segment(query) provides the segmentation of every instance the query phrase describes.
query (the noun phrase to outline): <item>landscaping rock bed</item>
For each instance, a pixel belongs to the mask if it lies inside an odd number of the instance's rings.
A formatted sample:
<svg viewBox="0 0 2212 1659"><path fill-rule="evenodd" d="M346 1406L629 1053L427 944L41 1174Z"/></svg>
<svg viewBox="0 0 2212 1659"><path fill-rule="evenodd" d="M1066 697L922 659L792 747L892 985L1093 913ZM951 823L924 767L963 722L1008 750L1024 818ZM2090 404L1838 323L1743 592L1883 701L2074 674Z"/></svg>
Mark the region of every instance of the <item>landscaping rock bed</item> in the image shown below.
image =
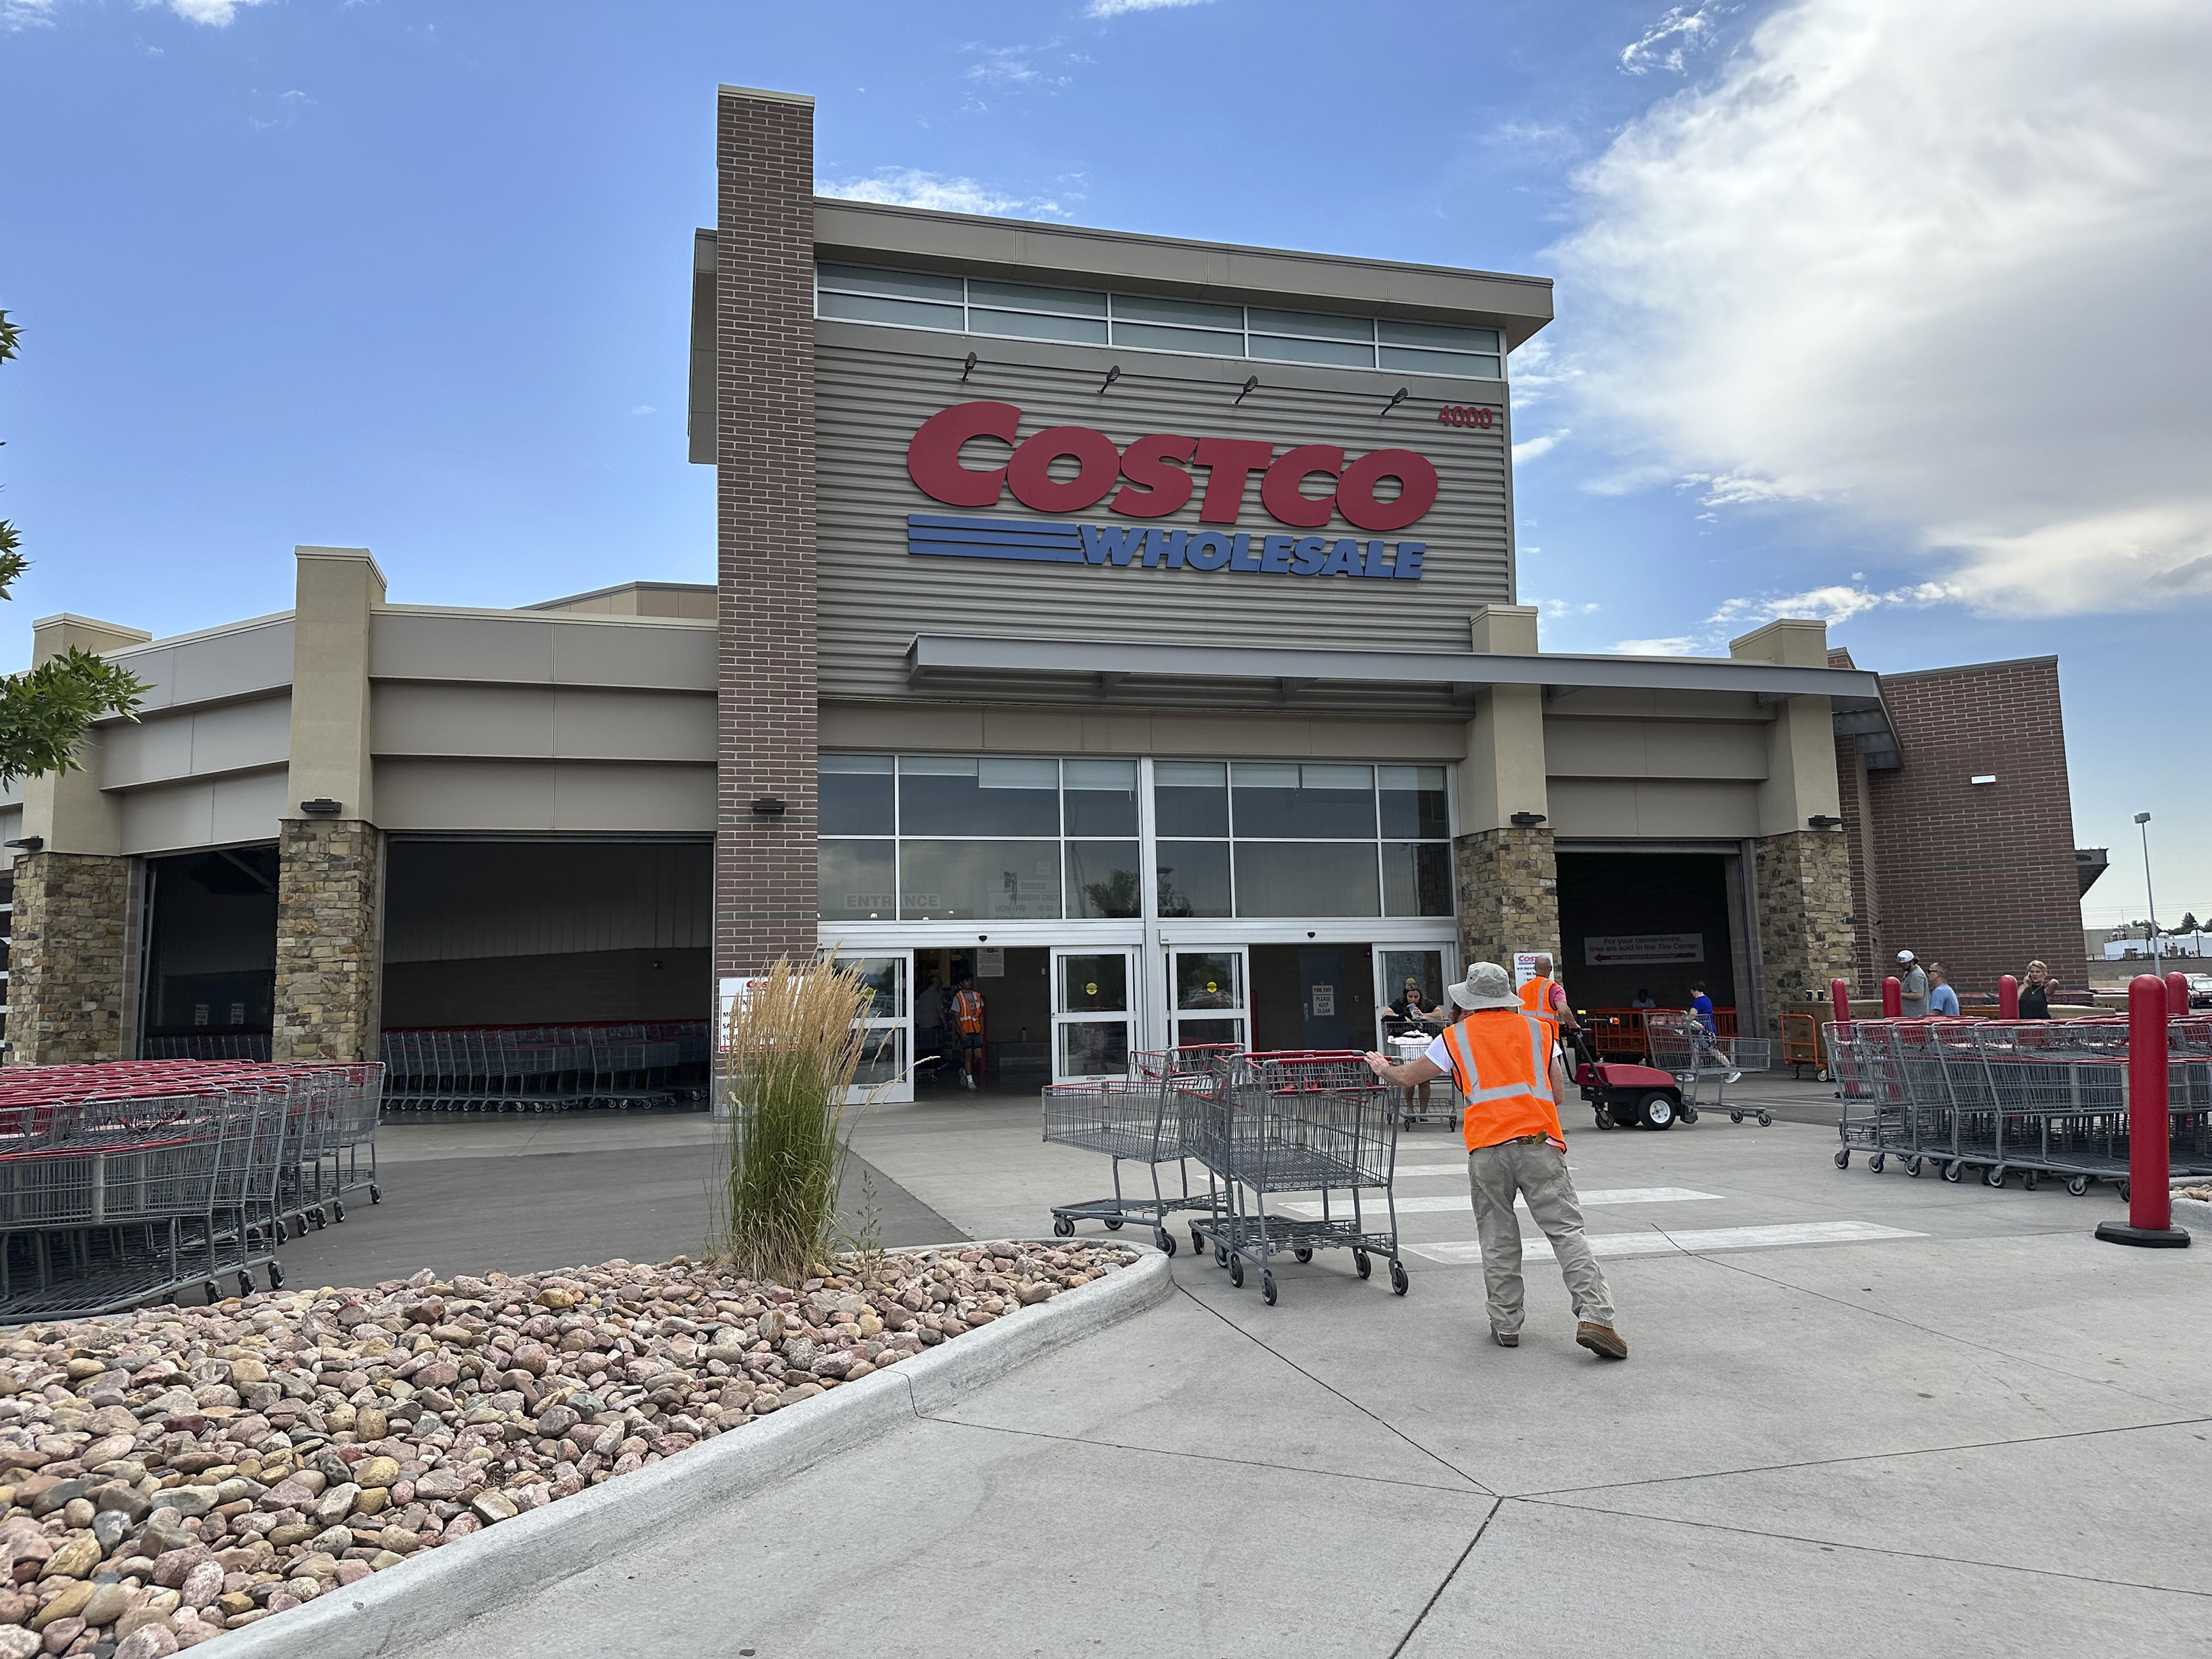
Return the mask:
<svg viewBox="0 0 2212 1659"><path fill-rule="evenodd" d="M750 1281L684 1258L655 1267L623 1262L522 1277L418 1275L367 1290L264 1293L201 1309L164 1308L0 1332L0 1543L12 1571L0 1588L0 1659L112 1652L113 1659L156 1659L312 1600L431 1548L647 1465L1129 1264L1135 1253L1116 1245L1074 1242L897 1253L794 1289Z"/></svg>

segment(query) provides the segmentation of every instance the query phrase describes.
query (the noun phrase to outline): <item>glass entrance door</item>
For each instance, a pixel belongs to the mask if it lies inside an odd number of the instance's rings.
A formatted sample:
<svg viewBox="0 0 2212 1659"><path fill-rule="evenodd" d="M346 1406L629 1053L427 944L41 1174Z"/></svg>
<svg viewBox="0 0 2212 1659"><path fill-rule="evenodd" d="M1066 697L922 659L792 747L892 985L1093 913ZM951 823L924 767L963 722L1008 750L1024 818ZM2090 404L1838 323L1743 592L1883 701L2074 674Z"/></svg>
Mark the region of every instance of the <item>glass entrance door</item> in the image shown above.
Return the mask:
<svg viewBox="0 0 2212 1659"><path fill-rule="evenodd" d="M1085 950L1054 947L1052 951L1053 1006L1052 1024L1053 1080L1060 1083L1098 1077L1125 1077L1129 1074L1135 1004L1136 951L1127 949Z"/></svg>
<svg viewBox="0 0 2212 1659"><path fill-rule="evenodd" d="M909 1065L913 1045L911 988L914 952L908 951L860 955L838 955L835 964L841 969L858 969L872 992L871 1006L858 1023L865 1030L860 1060L848 1095L848 1103L858 1103L872 1096L884 1101L905 1102L914 1099L913 1078Z"/></svg>
<svg viewBox="0 0 2212 1659"><path fill-rule="evenodd" d="M1242 1049L1249 1045L1249 1020L1248 964L1243 946L1169 949L1168 957L1171 1043L1177 1048L1226 1043Z"/></svg>
<svg viewBox="0 0 2212 1659"><path fill-rule="evenodd" d="M1386 1053L1392 1052L1383 1041L1384 1022L1392 1018L1391 1006L1405 996L1410 981L1419 989L1424 1009L1442 1009L1447 982L1443 951L1438 947L1375 945L1373 949L1376 978L1376 1046Z"/></svg>

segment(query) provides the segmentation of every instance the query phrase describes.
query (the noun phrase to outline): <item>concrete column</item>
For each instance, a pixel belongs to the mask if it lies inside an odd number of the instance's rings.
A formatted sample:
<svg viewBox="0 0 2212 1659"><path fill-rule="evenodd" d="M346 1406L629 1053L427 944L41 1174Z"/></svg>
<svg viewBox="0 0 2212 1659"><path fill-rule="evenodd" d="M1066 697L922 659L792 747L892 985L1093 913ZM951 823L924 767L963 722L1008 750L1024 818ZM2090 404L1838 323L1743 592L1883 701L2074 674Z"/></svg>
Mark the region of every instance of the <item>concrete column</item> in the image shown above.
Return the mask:
<svg viewBox="0 0 2212 1659"><path fill-rule="evenodd" d="M133 975L130 950L133 861L122 854L120 802L100 787L102 736L95 728L78 748L82 769L26 779L21 836L43 844L23 853L14 866L13 932L9 963L7 1036L13 1063L79 1063L125 1058ZM102 653L143 643L151 636L143 630L64 613L33 623L33 665L44 663L76 647Z"/></svg>
<svg viewBox="0 0 2212 1659"><path fill-rule="evenodd" d="M1548 816L1541 689L1532 685L1483 688L1467 727L1467 752L1459 771L1455 852L1458 919L1463 962L1490 960L1510 967L1515 951L1559 951L1556 860ZM1471 617L1472 649L1479 653L1534 654L1538 651L1537 612L1534 606L1487 605ZM1515 823L1515 815L1538 818L1535 823Z"/></svg>
<svg viewBox="0 0 2212 1659"><path fill-rule="evenodd" d="M367 1060L377 1058L380 984L381 847L374 817L369 657L373 611L385 599L385 579L367 549L298 547L289 787L280 835L272 1056L276 1060Z"/></svg>
<svg viewBox="0 0 2212 1659"><path fill-rule="evenodd" d="M1841 796L1830 706L1826 697L1806 696L1778 699L1768 732L1767 772L1759 799L1759 835L1753 842L1754 908L1759 931L1759 1011L1764 1035L1779 1037L1781 1012L1803 1004L1807 990L1823 995L1832 978L1852 979L1856 944L1849 850L1841 826ZM1730 643L1732 658L1801 666L1827 666L1825 623L1816 621L1782 618ZM1826 818L1833 827L1813 828L1814 817Z"/></svg>

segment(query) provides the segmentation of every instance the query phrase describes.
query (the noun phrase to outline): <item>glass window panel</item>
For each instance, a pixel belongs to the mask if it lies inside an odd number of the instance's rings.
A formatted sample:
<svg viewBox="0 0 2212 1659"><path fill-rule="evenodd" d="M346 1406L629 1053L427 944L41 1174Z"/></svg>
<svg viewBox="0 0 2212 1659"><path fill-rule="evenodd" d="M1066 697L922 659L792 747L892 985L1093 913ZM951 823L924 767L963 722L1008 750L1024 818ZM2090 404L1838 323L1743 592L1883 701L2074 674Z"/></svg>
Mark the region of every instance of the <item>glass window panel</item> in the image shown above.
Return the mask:
<svg viewBox="0 0 2212 1659"><path fill-rule="evenodd" d="M1102 319L1075 318L1001 311L978 307L969 312L969 331L974 333L1091 343L1107 343L1109 325Z"/></svg>
<svg viewBox="0 0 2212 1659"><path fill-rule="evenodd" d="M894 833L894 762L890 756L854 756L824 755L820 759L818 783L821 835L890 835Z"/></svg>
<svg viewBox="0 0 2212 1659"><path fill-rule="evenodd" d="M1164 836L1225 837L1229 832L1226 764L1219 762L1159 762L1154 763L1154 798L1158 834Z"/></svg>
<svg viewBox="0 0 2212 1659"><path fill-rule="evenodd" d="M1393 916L1449 916L1454 914L1450 846L1445 842L1412 843L1385 842L1382 848L1386 915Z"/></svg>
<svg viewBox="0 0 2212 1659"><path fill-rule="evenodd" d="M821 841L817 842L818 903L821 918L827 921L891 920L896 915L894 842L886 841Z"/></svg>
<svg viewBox="0 0 2212 1659"><path fill-rule="evenodd" d="M1241 306L1197 301L1115 293L1112 297L1112 313L1115 319L1204 328L1208 327L1241 331L1245 325Z"/></svg>
<svg viewBox="0 0 2212 1659"><path fill-rule="evenodd" d="M1065 1022L1057 1027L1058 1045L1057 1074L1065 1078L1110 1077L1127 1076L1129 1069L1129 1030L1127 1019Z"/></svg>
<svg viewBox="0 0 2212 1659"><path fill-rule="evenodd" d="M1139 847L1136 840L1109 842L1070 842L1066 843L1069 915L1091 919L1133 919L1139 917L1141 899Z"/></svg>
<svg viewBox="0 0 2212 1659"><path fill-rule="evenodd" d="M1376 836L1373 769L1364 765L1237 763L1231 769L1237 837L1285 838L1364 837L1370 841ZM1242 914L1328 914L1316 911L1255 912L1242 908Z"/></svg>
<svg viewBox="0 0 2212 1659"><path fill-rule="evenodd" d="M1113 325L1112 336L1114 344L1131 348L1193 354L1241 357L1245 350L1243 335L1122 322L1117 319Z"/></svg>
<svg viewBox="0 0 2212 1659"><path fill-rule="evenodd" d="M860 1060L852 1079L854 1087L872 1089L896 1082L905 1072L906 1028L900 1026L874 1026L863 1035Z"/></svg>
<svg viewBox="0 0 2212 1659"><path fill-rule="evenodd" d="M963 302L963 278L931 272L900 270L823 262L817 264L818 288L909 299L932 301L957 306Z"/></svg>
<svg viewBox="0 0 2212 1659"><path fill-rule="evenodd" d="M1137 766L1134 761L1070 760L1063 763L1066 830L1070 836L1133 836L1138 833Z"/></svg>
<svg viewBox="0 0 2212 1659"><path fill-rule="evenodd" d="M1129 1007L1127 955L1119 951L1096 954L1068 955L1060 958L1059 1012L1069 1013L1127 1012Z"/></svg>
<svg viewBox="0 0 2212 1659"><path fill-rule="evenodd" d="M1385 346L1380 349L1380 367L1419 374L1502 380L1504 376L1499 358Z"/></svg>
<svg viewBox="0 0 2212 1659"><path fill-rule="evenodd" d="M1233 951L1179 951L1175 954L1176 1009L1239 1009L1244 1006L1242 952Z"/></svg>
<svg viewBox="0 0 2212 1659"><path fill-rule="evenodd" d="M1158 909L1161 918L1226 917L1232 915L1229 847L1226 842L1161 842L1157 843Z"/></svg>
<svg viewBox="0 0 2212 1659"><path fill-rule="evenodd" d="M963 314L961 308L884 297L824 293L818 297L817 313L823 318L884 324L958 332L963 329Z"/></svg>
<svg viewBox="0 0 2212 1659"><path fill-rule="evenodd" d="M1375 349L1371 344L1354 342L1284 338L1255 334L1249 337L1249 354L1254 359L1367 368L1375 367Z"/></svg>
<svg viewBox="0 0 2212 1659"><path fill-rule="evenodd" d="M1449 836L1447 771L1443 767L1384 766L1379 769L1381 832L1384 836L1443 840Z"/></svg>
<svg viewBox="0 0 2212 1659"><path fill-rule="evenodd" d="M908 920L1056 919L1061 916L1060 849L1053 842L954 840L902 840L900 844L901 917Z"/></svg>
<svg viewBox="0 0 2212 1659"><path fill-rule="evenodd" d="M872 1003L861 1018L871 1020L896 1020L906 1018L905 962L903 956L838 956L834 964L841 969L857 970L871 993Z"/></svg>
<svg viewBox="0 0 2212 1659"><path fill-rule="evenodd" d="M1204 1047L1224 1046L1242 1050L1245 1046L1245 1024L1242 1018L1179 1018L1176 1022L1178 1045L1183 1047Z"/></svg>
<svg viewBox="0 0 2212 1659"><path fill-rule="evenodd" d="M1024 311L1052 313L1067 316L1102 319L1107 315L1107 300L1104 292L1081 290L971 279L969 284L969 301L971 306L1000 307Z"/></svg>
<svg viewBox="0 0 2212 1659"><path fill-rule="evenodd" d="M1378 337L1384 345L1413 346L1454 351L1496 354L1499 349L1498 331L1492 329L1456 327L1441 325L1383 320L1377 321Z"/></svg>
<svg viewBox="0 0 2212 1659"><path fill-rule="evenodd" d="M1375 325L1371 319L1328 314L1247 307L1247 326L1253 331L1280 335L1372 343Z"/></svg>
<svg viewBox="0 0 2212 1659"><path fill-rule="evenodd" d="M1057 762L927 757L899 758L901 833L906 836L1057 836L1060 832Z"/></svg>
<svg viewBox="0 0 2212 1659"><path fill-rule="evenodd" d="M1374 916L1380 913L1375 842L1237 842L1234 850L1237 907L1239 916Z"/></svg>
<svg viewBox="0 0 2212 1659"><path fill-rule="evenodd" d="M1396 1003L1403 998L1409 980L1419 988L1425 1009L1440 1007L1445 985L1440 950L1416 950L1386 951L1381 953L1383 987L1387 1003Z"/></svg>

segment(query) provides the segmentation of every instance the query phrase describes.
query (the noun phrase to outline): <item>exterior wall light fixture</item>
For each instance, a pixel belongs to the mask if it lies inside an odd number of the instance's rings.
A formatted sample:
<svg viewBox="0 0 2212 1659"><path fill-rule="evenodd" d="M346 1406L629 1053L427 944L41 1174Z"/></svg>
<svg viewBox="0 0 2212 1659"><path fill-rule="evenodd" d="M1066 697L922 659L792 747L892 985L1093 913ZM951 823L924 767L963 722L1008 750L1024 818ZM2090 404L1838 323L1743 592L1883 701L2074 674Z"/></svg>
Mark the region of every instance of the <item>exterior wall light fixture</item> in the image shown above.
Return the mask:
<svg viewBox="0 0 2212 1659"><path fill-rule="evenodd" d="M322 817L335 817L342 811L342 802L326 797L301 801L299 805L301 811L311 816Z"/></svg>
<svg viewBox="0 0 2212 1659"><path fill-rule="evenodd" d="M1516 811L1510 815L1510 823L1516 827L1533 827L1546 823L1546 815L1529 811Z"/></svg>
<svg viewBox="0 0 2212 1659"><path fill-rule="evenodd" d="M1841 828L1843 822L1840 817L1829 815L1813 815L1807 819L1808 827L1818 830Z"/></svg>
<svg viewBox="0 0 2212 1659"><path fill-rule="evenodd" d="M750 811L756 817L775 817L782 816L786 811L786 802L780 798L763 797L755 799L751 804Z"/></svg>
<svg viewBox="0 0 2212 1659"><path fill-rule="evenodd" d="M4 842L5 847L27 852L35 852L42 849L45 843L42 836L32 836L17 839L9 840Z"/></svg>

